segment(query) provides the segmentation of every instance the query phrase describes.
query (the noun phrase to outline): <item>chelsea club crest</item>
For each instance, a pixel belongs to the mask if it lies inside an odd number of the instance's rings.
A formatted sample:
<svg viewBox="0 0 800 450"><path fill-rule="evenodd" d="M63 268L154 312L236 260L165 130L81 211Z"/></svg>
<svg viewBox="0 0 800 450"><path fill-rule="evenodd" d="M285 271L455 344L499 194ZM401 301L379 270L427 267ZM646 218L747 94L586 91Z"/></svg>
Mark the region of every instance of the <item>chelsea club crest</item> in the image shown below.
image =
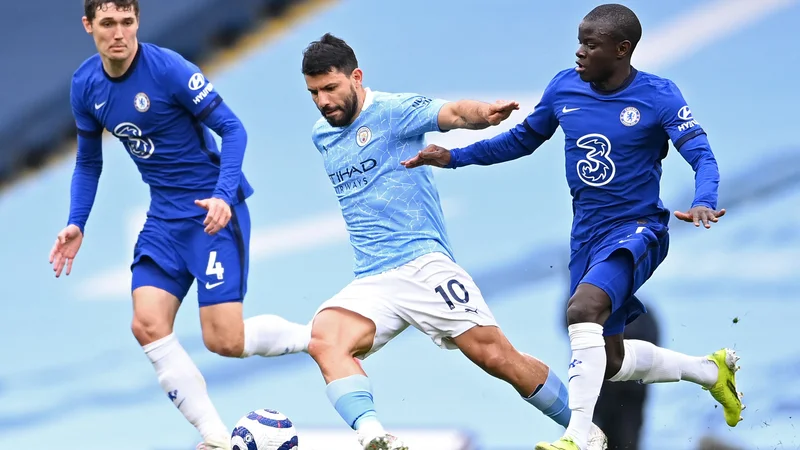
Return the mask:
<svg viewBox="0 0 800 450"><path fill-rule="evenodd" d="M635 125L639 122L640 118L640 113L638 109L634 107L627 107L623 109L620 115L620 120L622 124L629 127Z"/></svg>
<svg viewBox="0 0 800 450"><path fill-rule="evenodd" d="M150 105L150 99L145 93L141 92L136 95L134 99L134 105L137 111L144 113L149 109Z"/></svg>
<svg viewBox="0 0 800 450"><path fill-rule="evenodd" d="M362 147L369 143L371 139L371 130L366 126L362 126L357 130L356 137L356 141L359 146Z"/></svg>

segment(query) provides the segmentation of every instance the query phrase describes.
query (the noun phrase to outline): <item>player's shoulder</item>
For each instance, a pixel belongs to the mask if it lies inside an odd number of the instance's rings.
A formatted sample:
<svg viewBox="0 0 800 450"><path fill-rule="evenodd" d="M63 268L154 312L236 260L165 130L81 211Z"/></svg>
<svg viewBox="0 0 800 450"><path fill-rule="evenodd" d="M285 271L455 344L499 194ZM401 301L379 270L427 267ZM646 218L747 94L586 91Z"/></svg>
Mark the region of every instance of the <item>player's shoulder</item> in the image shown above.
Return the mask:
<svg viewBox="0 0 800 450"><path fill-rule="evenodd" d="M171 49L163 47L150 43L141 42L140 44L141 57L147 60L149 65L162 73L177 65L183 65L187 63L187 60L179 53Z"/></svg>
<svg viewBox="0 0 800 450"><path fill-rule="evenodd" d="M74 85L84 85L91 81L95 77L104 75L103 74L102 62L99 54L96 54L86 59L73 73L72 81Z"/></svg>
<svg viewBox="0 0 800 450"><path fill-rule="evenodd" d="M676 84L671 79L647 72L642 71L638 71L637 81L639 85L643 85L653 90L658 95L668 94L673 95L680 92Z"/></svg>
<svg viewBox="0 0 800 450"><path fill-rule="evenodd" d="M404 109L411 108L415 108L420 106L424 106L432 102L432 98L419 93L409 92L392 92L372 91L372 103L378 105L386 107Z"/></svg>
<svg viewBox="0 0 800 450"><path fill-rule="evenodd" d="M555 74L552 78L548 85L548 90L553 91L557 91L565 88L577 82L584 83L580 79L579 74L572 68L568 68L560 71Z"/></svg>

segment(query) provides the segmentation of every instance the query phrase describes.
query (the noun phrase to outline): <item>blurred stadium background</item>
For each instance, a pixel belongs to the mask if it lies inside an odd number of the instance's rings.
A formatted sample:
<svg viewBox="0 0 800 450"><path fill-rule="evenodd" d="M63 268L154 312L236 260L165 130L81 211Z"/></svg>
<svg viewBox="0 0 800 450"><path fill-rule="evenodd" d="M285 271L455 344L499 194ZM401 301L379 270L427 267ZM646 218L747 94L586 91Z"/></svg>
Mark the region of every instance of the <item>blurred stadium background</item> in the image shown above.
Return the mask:
<svg viewBox="0 0 800 450"><path fill-rule="evenodd" d="M496 133L520 121L533 107L552 74L573 64L578 21L599 1L445 0L429 1L143 0L140 39L172 47L199 64L248 128L249 144L244 169L257 191L249 202L253 221L252 257L246 315L271 312L305 323L318 305L351 280L351 253L335 198L308 133L318 116L300 74L301 53L306 44L330 30L355 47L368 86L376 90L414 92L451 99L519 99L523 109L498 129L430 135L429 141L458 146ZM671 255L641 293L658 314L663 344L686 353L702 354L733 345L743 357L740 381L748 409L740 426L728 430L708 393L690 384L658 385L649 390L640 449L698 449L708 437L741 449L800 448L797 425L800 414L800 351L796 321L800 312L800 169L796 129L798 51L792 36L800 20L800 3L792 0L627 0L643 22L644 36L633 65L675 80L710 137L722 171L721 202L729 214L709 232L674 222ZM195 432L163 396L151 368L130 333L129 262L148 202L148 192L119 142L106 138L104 172L83 247L70 277L55 280L46 260L55 235L65 224L75 147L68 98L70 75L95 50L80 26L81 8L77 1L44 0L0 4L0 85L4 86L0 115L1 218L5 228L0 261L0 448L52 446L68 449L173 450L194 448ZM457 257L481 285L501 325L519 349L543 358L565 377L570 352L561 319L567 287L566 261L571 209L563 171L561 132L531 157L503 166L435 172ZM364 363L375 384L377 407L386 424L422 449L522 449L559 434L559 429L519 399L504 383L488 377L457 353L440 351L422 334L410 330ZM301 449L354 448L351 435L325 397L323 380L307 354L273 359L227 360L205 351L200 338L195 295L191 292L175 329L206 377L213 400L229 426L253 408L270 407L288 414L299 429ZM693 191L692 169L673 150L665 162L662 197L671 210L689 207Z"/></svg>

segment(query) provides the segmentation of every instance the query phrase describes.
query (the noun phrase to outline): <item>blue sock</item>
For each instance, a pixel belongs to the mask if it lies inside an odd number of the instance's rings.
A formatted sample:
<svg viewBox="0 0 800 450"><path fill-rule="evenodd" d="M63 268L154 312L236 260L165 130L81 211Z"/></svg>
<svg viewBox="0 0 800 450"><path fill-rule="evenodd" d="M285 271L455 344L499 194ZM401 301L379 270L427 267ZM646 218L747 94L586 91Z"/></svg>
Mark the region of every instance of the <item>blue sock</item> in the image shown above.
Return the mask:
<svg viewBox="0 0 800 450"><path fill-rule="evenodd" d="M562 382L554 372L550 369L545 383L530 396L524 399L529 403L534 406L557 423L566 428L569 423L571 415L571 411L568 405L568 389Z"/></svg>
<svg viewBox="0 0 800 450"><path fill-rule="evenodd" d="M358 430L361 422L371 420L377 420L377 415L375 409L372 393L371 384L367 377L359 374L332 381L326 388L327 395L336 410L348 425L355 430Z"/></svg>

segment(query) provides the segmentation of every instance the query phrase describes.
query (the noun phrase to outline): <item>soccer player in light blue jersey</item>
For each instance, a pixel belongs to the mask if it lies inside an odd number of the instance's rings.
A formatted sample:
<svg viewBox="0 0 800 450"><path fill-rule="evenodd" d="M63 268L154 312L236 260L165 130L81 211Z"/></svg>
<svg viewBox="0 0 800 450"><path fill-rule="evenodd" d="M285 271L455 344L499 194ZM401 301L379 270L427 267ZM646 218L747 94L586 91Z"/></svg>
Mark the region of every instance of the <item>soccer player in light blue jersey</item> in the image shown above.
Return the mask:
<svg viewBox="0 0 800 450"><path fill-rule="evenodd" d="M430 168L408 171L399 163L425 148L425 133L459 129L480 129L499 124L518 108L518 103L502 101L492 104L468 100L450 102L414 94L396 94L373 91L362 86L363 76L353 50L341 39L328 34L305 48L302 67L309 93L323 116L314 126L311 135L340 204L355 256L355 280L319 307L314 317L308 351L320 367L330 401L346 423L356 431L364 449L407 449L400 440L385 431L377 417L370 382L356 358L365 359L411 325L429 336L438 347L459 350L488 373L511 384L523 398L564 427L568 422L570 413L565 386L543 362L516 350L503 334L473 279L455 262L445 226L440 201ZM594 430L598 449L605 448L605 437L599 429Z"/></svg>
<svg viewBox="0 0 800 450"><path fill-rule="evenodd" d="M57 277L71 272L73 261L80 248L102 170L102 133L105 128L120 140L149 187L151 198L147 219L135 246L132 265L133 334L151 361L165 395L204 438L198 449L230 449L230 434L209 398L203 377L173 332L174 320L185 295L196 279L203 340L208 349L225 357L274 356L274 344L282 336L309 335L307 326L289 324L277 316L261 315L243 321L242 304L246 292L250 222L246 201L253 191L241 170L247 139L244 127L200 69L173 51L138 41L139 9L138 0L85 0L84 28L93 38L99 53L86 60L74 73L70 99L78 131L78 152L72 181L69 223L59 234L49 257ZM217 148L211 130L222 137L222 151Z"/></svg>
<svg viewBox="0 0 800 450"><path fill-rule="evenodd" d="M536 450L586 450L594 409L604 378L614 382L636 380L648 383L687 381L703 386L721 404L726 423L733 428L741 419L743 407L736 388L737 356L732 349L721 349L707 356L690 356L656 346L646 341L622 339L625 326L647 310L634 294L648 280L667 255L669 244L668 223L670 214L659 197L662 160L667 154L670 141L695 172L695 197L690 210L674 212L677 219L710 228L726 211L717 209L718 167L705 132L696 120L677 86L670 80L637 70L631 64L631 55L642 34L641 25L633 11L619 4L606 4L593 9L578 27L577 67L560 71L550 82L533 112L512 130L462 148L449 150L433 145L403 163L407 168L428 165L451 168L501 163L531 154L561 127L565 135L566 175L573 199L574 218L571 234L570 282L571 296L566 313L572 352L568 375L572 418L564 436L555 443L539 442Z"/></svg>

